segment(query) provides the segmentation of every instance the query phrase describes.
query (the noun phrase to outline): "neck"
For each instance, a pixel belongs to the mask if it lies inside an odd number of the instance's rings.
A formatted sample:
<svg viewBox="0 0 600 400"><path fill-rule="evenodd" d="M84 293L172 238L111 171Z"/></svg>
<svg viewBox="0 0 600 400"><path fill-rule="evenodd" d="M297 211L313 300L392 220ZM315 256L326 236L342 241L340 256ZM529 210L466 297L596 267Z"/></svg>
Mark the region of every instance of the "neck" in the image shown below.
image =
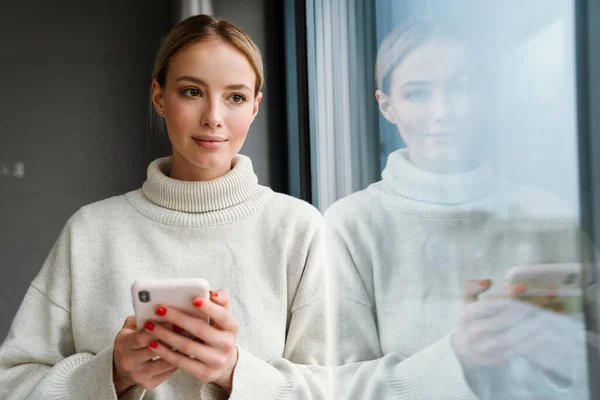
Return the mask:
<svg viewBox="0 0 600 400"><path fill-rule="evenodd" d="M181 181L208 181L216 179L226 174L232 170L231 161L220 166L212 168L203 168L197 166L178 153L174 151L171 160L171 164L169 176L173 179Z"/></svg>

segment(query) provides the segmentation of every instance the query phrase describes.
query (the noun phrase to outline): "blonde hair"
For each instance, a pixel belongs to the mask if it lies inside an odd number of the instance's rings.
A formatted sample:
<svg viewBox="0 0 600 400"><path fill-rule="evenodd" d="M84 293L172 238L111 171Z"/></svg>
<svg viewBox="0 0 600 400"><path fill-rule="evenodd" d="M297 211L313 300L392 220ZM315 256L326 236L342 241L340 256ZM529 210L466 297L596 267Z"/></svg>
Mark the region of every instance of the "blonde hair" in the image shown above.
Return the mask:
<svg viewBox="0 0 600 400"><path fill-rule="evenodd" d="M375 71L376 86L385 93L389 93L391 76L394 71L407 55L417 48L438 37L458 37L454 35L450 35L447 29L443 29L437 22L435 23L430 17L420 16L415 16L408 19L397 27L385 37L381 44L377 54Z"/></svg>
<svg viewBox="0 0 600 400"><path fill-rule="evenodd" d="M219 40L233 46L245 56L253 67L256 77L254 92L255 97L261 90L264 82L264 74L262 57L258 47L247 34L238 27L230 22L207 15L194 15L180 22L172 28L163 41L157 54L154 66L153 76L158 82L160 86L164 88L170 61L177 53L186 47L197 43L212 40Z"/></svg>

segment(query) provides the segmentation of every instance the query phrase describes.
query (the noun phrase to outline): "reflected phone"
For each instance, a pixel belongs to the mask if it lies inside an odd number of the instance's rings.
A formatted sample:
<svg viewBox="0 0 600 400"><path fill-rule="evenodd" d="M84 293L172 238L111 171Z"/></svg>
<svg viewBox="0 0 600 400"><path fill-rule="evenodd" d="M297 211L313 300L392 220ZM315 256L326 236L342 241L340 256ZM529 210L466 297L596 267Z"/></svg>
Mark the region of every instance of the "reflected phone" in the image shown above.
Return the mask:
<svg viewBox="0 0 600 400"><path fill-rule="evenodd" d="M582 287L582 263L549 263L547 264L537 264L521 265L510 268L507 273L506 282L511 285L522 284L526 285L526 292L519 297L522 300L565 315L582 315L583 310Z"/></svg>
<svg viewBox="0 0 600 400"><path fill-rule="evenodd" d="M206 280L199 278L186 278L184 279L156 279L136 281L131 287L131 291L136 321L137 329L140 330L144 328L144 324L149 320L165 323L165 319L154 312L158 305L163 305L169 307L173 307L179 310L205 319L209 323L209 318L193 306L193 298L200 297L208 301L209 297L209 285Z"/></svg>

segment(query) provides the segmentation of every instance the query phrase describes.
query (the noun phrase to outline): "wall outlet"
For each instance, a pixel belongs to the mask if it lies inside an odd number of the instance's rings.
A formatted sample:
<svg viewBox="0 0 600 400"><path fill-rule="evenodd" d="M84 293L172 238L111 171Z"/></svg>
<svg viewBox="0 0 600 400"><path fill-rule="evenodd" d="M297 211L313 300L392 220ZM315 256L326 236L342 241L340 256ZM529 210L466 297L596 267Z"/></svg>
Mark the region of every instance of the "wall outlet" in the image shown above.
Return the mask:
<svg viewBox="0 0 600 400"><path fill-rule="evenodd" d="M25 167L24 162L20 161L13 164L0 164L0 177L13 177L21 179L25 177Z"/></svg>

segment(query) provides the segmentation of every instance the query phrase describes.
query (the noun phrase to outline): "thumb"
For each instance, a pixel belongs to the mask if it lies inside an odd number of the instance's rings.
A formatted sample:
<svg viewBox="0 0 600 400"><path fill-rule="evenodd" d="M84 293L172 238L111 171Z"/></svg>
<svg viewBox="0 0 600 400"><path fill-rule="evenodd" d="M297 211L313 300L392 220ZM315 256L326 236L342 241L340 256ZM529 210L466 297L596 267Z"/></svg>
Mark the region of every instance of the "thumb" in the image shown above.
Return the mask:
<svg viewBox="0 0 600 400"><path fill-rule="evenodd" d="M128 316L124 323L123 328L123 329L127 328L128 329L136 330L137 329L136 324L136 319L135 315L132 315Z"/></svg>
<svg viewBox="0 0 600 400"><path fill-rule="evenodd" d="M463 295L463 303L471 303L477 301L480 294L488 290L492 286L492 282L489 278L484 280L469 280L465 283Z"/></svg>

